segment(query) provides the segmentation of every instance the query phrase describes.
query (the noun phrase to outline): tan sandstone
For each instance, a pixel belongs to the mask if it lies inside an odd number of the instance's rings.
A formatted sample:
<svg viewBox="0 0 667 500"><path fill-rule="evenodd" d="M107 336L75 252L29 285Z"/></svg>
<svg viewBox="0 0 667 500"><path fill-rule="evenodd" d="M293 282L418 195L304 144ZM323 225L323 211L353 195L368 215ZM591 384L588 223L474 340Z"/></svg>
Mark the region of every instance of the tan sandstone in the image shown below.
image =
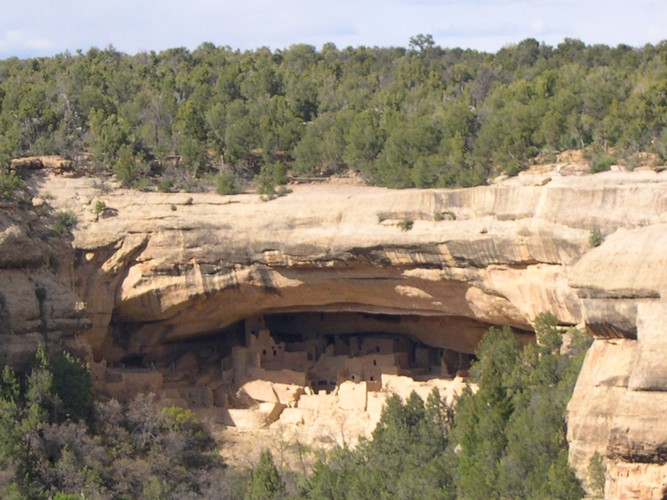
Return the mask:
<svg viewBox="0 0 667 500"><path fill-rule="evenodd" d="M401 377L406 369L416 384L420 362L440 371L450 383L456 356L470 355L489 325L510 325L529 342L535 315L552 310L562 325L581 325L597 338L588 354L569 409L570 460L584 482L589 459L596 450L605 458L609 496L659 495L665 479L664 435L660 423L666 391L662 362L667 243L667 174L646 171L605 173L592 176L546 174L517 176L490 186L455 190L392 190L349 185L297 185L290 195L265 203L256 195L219 196L211 193L175 194L100 189L100 181L43 174L37 195L55 209L69 209L77 215L71 250L59 254L60 270L51 269L47 240L31 235L28 222L40 216L7 208L0 215L0 313L17 337L0 348L4 360L19 356L37 343L45 324L50 335L84 345L100 374L100 386L119 369L121 386L128 389L141 377L122 370L159 371L161 364L173 363L173 373L166 371L162 389L205 409L226 408L228 420L268 426L314 422L326 429L333 439L350 440L357 430L371 428L382 404L379 391L369 390L377 375ZM397 350L379 371L356 358L370 354L354 351L348 363L335 352L325 355L339 364L323 380L343 385L314 402L314 396L275 388L278 383L308 388L302 367L308 354L282 355L291 369L238 352L231 367L231 355L204 345L177 366L177 347L202 338L234 337L236 325L259 316L287 321L291 314L297 316L290 325L305 333L320 316L322 335L372 334L377 331L413 339L442 354L438 366L425 349L406 368ZM252 408L234 408L235 389L256 378L271 382L279 402L264 402L260 417ZM34 294L39 286L47 289L46 316ZM597 228L605 239L599 247L590 248L589 235ZM93 209L98 200L110 208L106 217L97 217ZM403 232L396 224L407 217L415 221L411 230ZM351 375L359 375L366 384L365 392L352 385ZM439 211L454 214L446 220L435 220ZM328 314L340 320L336 327L325 321Z"/></svg>

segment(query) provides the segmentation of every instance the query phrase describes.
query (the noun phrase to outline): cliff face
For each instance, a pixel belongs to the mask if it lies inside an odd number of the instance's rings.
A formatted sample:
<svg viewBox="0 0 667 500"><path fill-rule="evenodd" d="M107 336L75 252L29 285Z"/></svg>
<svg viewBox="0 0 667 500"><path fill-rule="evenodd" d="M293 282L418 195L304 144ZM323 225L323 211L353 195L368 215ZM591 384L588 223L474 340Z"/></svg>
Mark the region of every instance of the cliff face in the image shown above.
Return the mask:
<svg viewBox="0 0 667 500"><path fill-rule="evenodd" d="M90 326L83 301L72 291L72 270L70 266L72 251L68 242L52 234L42 217L33 209L20 206L15 203L1 203L0 208L0 333L2 340L0 351L0 365L10 364L19 367L27 367L39 343L46 343L50 349L57 350L66 347L84 355L88 354L87 342L77 336Z"/></svg>
<svg viewBox="0 0 667 500"><path fill-rule="evenodd" d="M583 325L596 339L587 357L569 409L568 435L573 465L584 480L591 455L597 450L608 464L607 491L614 495L660 496L667 477L667 432L660 425L661 407L667 405L667 373L662 366L664 302L667 244L667 179L662 173L636 172L577 177L520 176L497 185L463 190L392 190L335 184L296 186L290 195L264 203L255 195L164 194L102 189L90 179L45 178L40 189L50 194L54 208L73 210L79 221L74 233L71 284L58 278L41 263L25 264L10 258L0 271L4 306L17 338L30 338L38 329L39 308L34 285L64 288L62 297L73 297L68 286L84 301L91 324L82 334L96 363L158 362L170 346L200 338L233 336L234 326L251 317L312 317L313 313L339 318L327 331L341 333L384 331L409 336L427 345L470 354L489 325L510 325L529 339L536 314L551 310L563 325ZM10 248L20 237L7 217L0 248ZM53 309L49 321L56 325L73 316ZM592 247L588 239L595 228L605 237L600 247ZM12 296L33 297L18 306ZM93 210L98 201L104 202L106 210ZM46 297L58 297L55 288Z"/></svg>

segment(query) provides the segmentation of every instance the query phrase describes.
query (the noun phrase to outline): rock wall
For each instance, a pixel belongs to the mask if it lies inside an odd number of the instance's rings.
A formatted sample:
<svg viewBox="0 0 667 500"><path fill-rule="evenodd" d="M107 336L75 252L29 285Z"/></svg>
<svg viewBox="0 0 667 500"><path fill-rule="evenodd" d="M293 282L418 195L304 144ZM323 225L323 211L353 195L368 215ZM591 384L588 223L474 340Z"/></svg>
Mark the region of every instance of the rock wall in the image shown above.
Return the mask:
<svg viewBox="0 0 667 500"><path fill-rule="evenodd" d="M43 247L21 253L25 263L0 251L2 289L0 312L10 320L17 338L29 339L39 334L39 306L34 290L38 286L52 289L46 297L66 296L61 305L50 304L48 325L82 326L76 296L66 290L71 287L86 305L90 327L79 331L89 346L92 360L110 364L151 359L163 346L207 335L225 335L235 324L251 316L305 312L405 315L431 319L405 323L405 333L426 343L461 352L472 352L487 325L510 325L530 336L535 315L551 310L563 325L582 325L595 337L568 411L572 463L586 482L589 459L596 450L607 464L607 491L610 496L661 497L665 474L667 437L659 425L667 374L662 369L665 266L667 238L667 174L636 172L598 174L594 176L520 176L496 185L462 190L391 190L340 184L296 186L290 195L264 203L256 195L164 194L109 189L102 181L46 176L39 182L54 208L72 210L78 217L70 266L64 252L61 266L74 272L54 273L41 259ZM25 248L26 223L3 214L1 248ZM605 238L599 247L591 247L588 237L597 228ZM18 341L0 349L5 357L20 349ZM107 207L101 214L93 209L99 200ZM411 230L400 229L403 221L412 221Z"/></svg>
<svg viewBox="0 0 667 500"><path fill-rule="evenodd" d="M48 222L49 218L38 215L37 210L14 203L3 202L0 206L0 335L2 339L0 350L0 366L8 364L18 368L29 366L36 348L41 343L54 352L65 347L83 355L89 355L88 343L79 335L90 326L83 301L73 292L71 260L73 253L70 242L56 235L49 229Z"/></svg>

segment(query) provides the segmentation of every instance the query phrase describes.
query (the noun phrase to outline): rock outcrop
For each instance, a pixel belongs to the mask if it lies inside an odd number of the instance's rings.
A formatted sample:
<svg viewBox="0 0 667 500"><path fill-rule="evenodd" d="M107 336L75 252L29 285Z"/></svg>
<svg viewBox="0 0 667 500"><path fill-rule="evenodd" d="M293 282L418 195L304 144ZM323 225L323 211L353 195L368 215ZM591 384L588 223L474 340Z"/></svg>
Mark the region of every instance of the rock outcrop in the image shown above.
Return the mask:
<svg viewBox="0 0 667 500"><path fill-rule="evenodd" d="M379 331L403 336L444 351L470 354L489 325L511 325L520 336L531 338L533 320L542 311L552 311L563 326L580 325L595 337L568 411L571 462L585 482L590 458L597 450L607 467L607 490L611 496L660 497L666 477L667 435L659 424L663 406L667 406L667 373L662 365L664 333L667 239L667 177L656 172L612 173L591 176L523 175L492 186L457 190L391 190L342 184L294 186L294 193L265 203L256 195L168 194L104 189L104 185L89 179L43 178L40 188L54 208L74 211L79 221L74 233L70 288L85 302L91 327L81 331L104 384L104 367L145 366L166 360L174 347L202 338L232 338L246 319L263 315L277 324L307 325L314 313L339 318L339 323L321 326L328 335ZM16 305L3 285L3 306L13 325L26 324L16 334L38 331L39 308L33 292L31 305ZM3 264L2 283L36 283L46 266L35 261L23 277L8 278L18 264ZM0 248L23 248L21 228L6 217ZM595 248L589 241L592 231L599 231L604 241ZM41 250L25 253L22 258L39 260Z"/></svg>
<svg viewBox="0 0 667 500"><path fill-rule="evenodd" d="M73 291L71 260L66 257L74 254L69 242L51 232L44 219L33 210L12 202L5 202L0 205L0 333L2 340L0 351L0 365L9 364L21 368L29 364L37 346L41 343L46 344L50 350L58 350L64 347L84 355L89 354L88 343L79 336L90 326L84 303Z"/></svg>

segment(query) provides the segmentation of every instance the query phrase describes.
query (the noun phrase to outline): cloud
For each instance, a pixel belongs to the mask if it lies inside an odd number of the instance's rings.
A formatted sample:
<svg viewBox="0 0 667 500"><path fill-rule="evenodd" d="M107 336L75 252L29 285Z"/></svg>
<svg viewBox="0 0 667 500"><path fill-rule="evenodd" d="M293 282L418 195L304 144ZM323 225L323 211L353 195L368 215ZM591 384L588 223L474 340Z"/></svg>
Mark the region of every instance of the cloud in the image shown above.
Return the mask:
<svg viewBox="0 0 667 500"><path fill-rule="evenodd" d="M626 44L638 46L667 38L667 24L658 21L667 18L667 3L662 0L637 0L629 7L627 0L281 0L142 0L58 0L15 0L7 3L0 18L0 57L52 55L59 52L113 45L123 52L132 53L182 46L193 49L205 41L243 50L266 46L278 50L300 42L319 46L331 41L338 46L407 46L409 38L419 33L431 33L439 45L495 51L505 45L531 37L552 45L566 38L578 38L587 43Z"/></svg>
<svg viewBox="0 0 667 500"><path fill-rule="evenodd" d="M8 30L0 39L0 53L7 53L14 52L18 54L29 53L47 53L53 49L55 45L51 39L33 33L17 30Z"/></svg>

